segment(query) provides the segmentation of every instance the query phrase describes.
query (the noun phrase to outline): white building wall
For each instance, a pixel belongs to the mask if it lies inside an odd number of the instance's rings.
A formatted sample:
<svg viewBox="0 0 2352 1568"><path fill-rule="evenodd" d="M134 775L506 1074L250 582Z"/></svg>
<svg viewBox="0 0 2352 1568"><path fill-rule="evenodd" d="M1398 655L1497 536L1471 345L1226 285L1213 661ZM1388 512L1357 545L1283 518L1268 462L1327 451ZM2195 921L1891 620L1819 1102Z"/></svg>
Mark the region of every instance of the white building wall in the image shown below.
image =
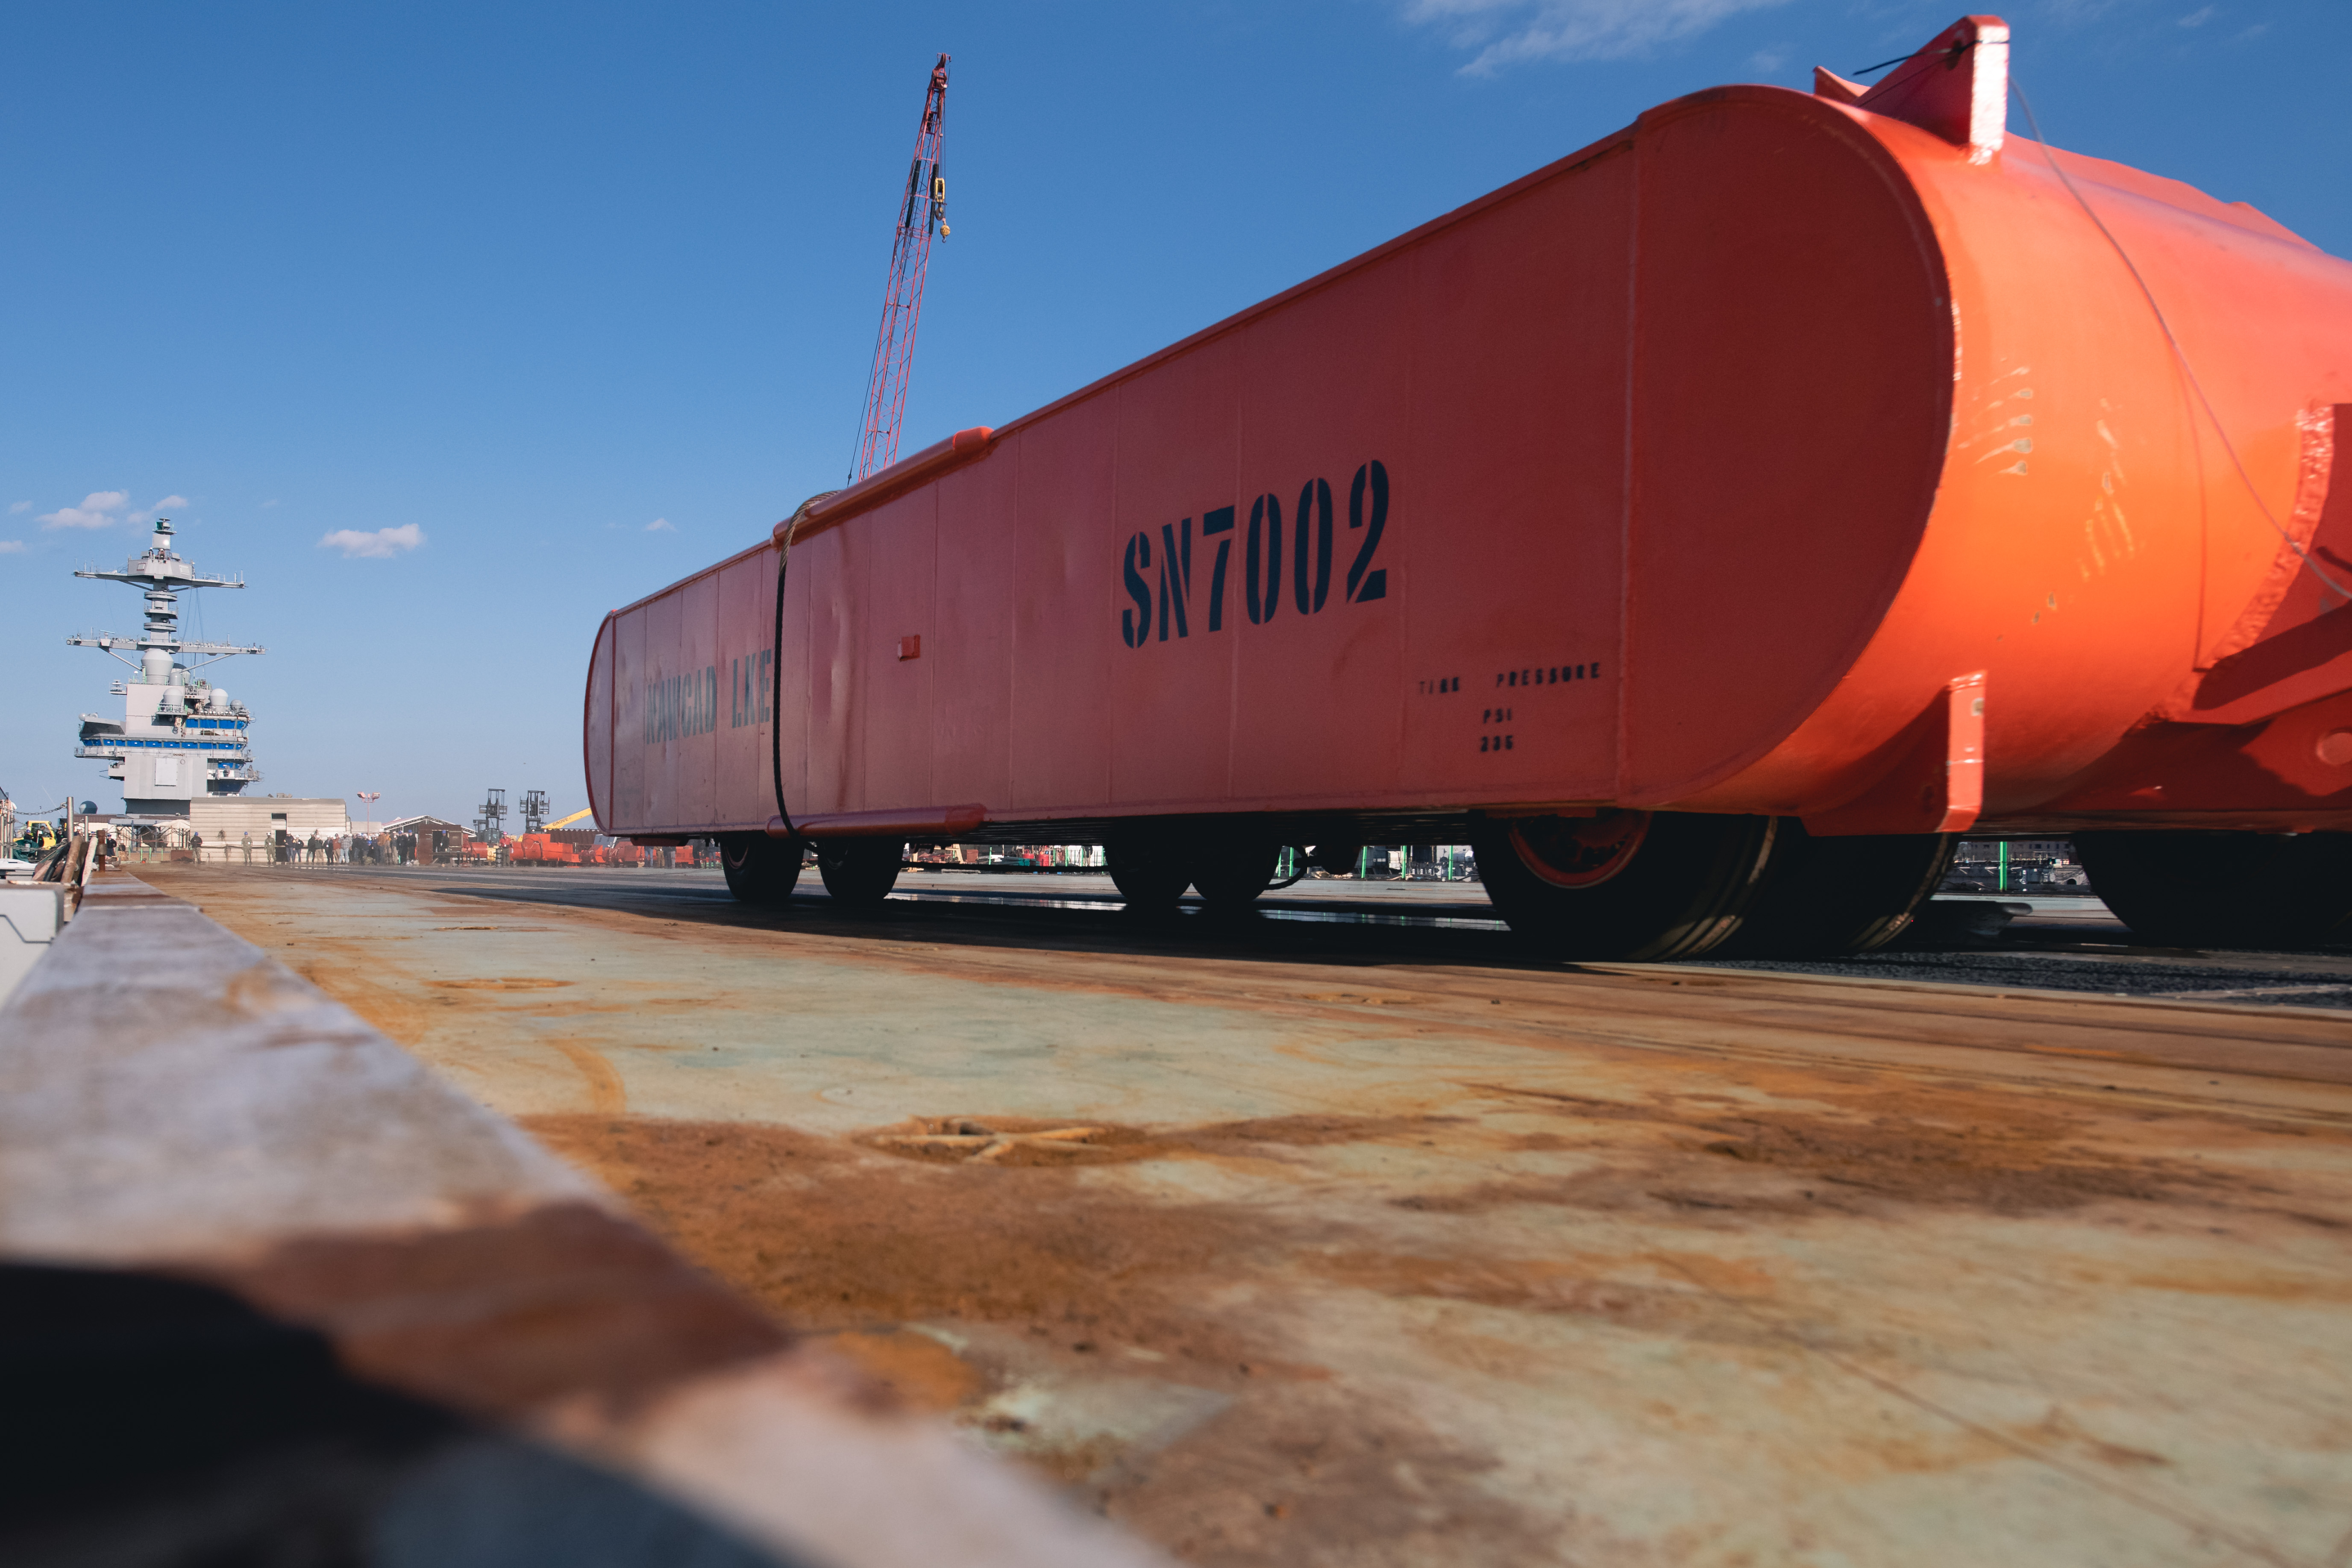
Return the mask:
<svg viewBox="0 0 2352 1568"><path fill-rule="evenodd" d="M243 836L249 833L257 847L279 826L298 837L342 835L352 830L346 806L341 799L242 795L195 799L190 802L190 826L205 839L202 859L209 863L235 863L242 860Z"/></svg>

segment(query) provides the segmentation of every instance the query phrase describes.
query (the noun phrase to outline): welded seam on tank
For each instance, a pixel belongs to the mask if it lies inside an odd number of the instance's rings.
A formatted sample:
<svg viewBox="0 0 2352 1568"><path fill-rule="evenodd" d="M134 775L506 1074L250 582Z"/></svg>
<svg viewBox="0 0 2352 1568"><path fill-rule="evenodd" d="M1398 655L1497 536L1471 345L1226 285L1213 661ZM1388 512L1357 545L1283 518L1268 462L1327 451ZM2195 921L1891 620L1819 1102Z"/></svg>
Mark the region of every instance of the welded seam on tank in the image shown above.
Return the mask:
<svg viewBox="0 0 2352 1568"><path fill-rule="evenodd" d="M777 812L789 837L793 830L782 784L781 746L782 710L782 698L784 667L782 636L789 552L799 525L815 502L839 491L828 490L805 499L778 531L777 541L778 559L774 595L772 647L772 700L770 709L770 758L772 785Z"/></svg>

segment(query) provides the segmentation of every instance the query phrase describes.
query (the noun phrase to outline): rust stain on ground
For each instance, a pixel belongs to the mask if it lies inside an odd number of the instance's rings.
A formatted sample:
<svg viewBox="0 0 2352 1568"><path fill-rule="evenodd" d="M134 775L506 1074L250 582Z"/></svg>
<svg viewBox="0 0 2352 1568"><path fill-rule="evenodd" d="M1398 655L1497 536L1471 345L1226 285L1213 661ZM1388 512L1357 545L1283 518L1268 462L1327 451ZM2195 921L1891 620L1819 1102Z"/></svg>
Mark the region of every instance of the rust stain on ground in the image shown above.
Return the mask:
<svg viewBox="0 0 2352 1568"><path fill-rule="evenodd" d="M2266 1189L2243 1176L2127 1144L2087 1116L2060 1114L1961 1087L1931 1089L1813 1085L1821 1110L1799 1110L1751 1106L1726 1115L1717 1097L1663 1094L1641 1104L1482 1083L1473 1087L1587 1126L1632 1123L1654 1131L1650 1160L1552 1180L1508 1180L1395 1200L1405 1207L1465 1215L1521 1202L1619 1207L1640 1194L1685 1205L1802 1213L1813 1207L1872 1199L1914 1205L1973 1207L2008 1215L2064 1210L2104 1200L2162 1203L2184 1196L2259 1196ZM1535 1148L1578 1146L1560 1135L1529 1134Z"/></svg>
<svg viewBox="0 0 2352 1568"><path fill-rule="evenodd" d="M821 1342L853 1363L907 1406L936 1413L950 1413L973 1400L988 1387L988 1379L940 1340L912 1330L887 1330L872 1331L846 1331L825 1337Z"/></svg>
<svg viewBox="0 0 2352 1568"><path fill-rule="evenodd" d="M1075 1186L1076 1167L931 1164L773 1126L545 1115L525 1122L541 1140L625 1195L646 1222L722 1279L794 1326L829 1338L835 1350L914 1405L964 1413L1015 1375L1007 1366L963 1358L901 1324L941 1322L1010 1326L1043 1358L1073 1368L1144 1368L1166 1383L1244 1396L1185 1442L1131 1460L1119 1441L1096 1438L1019 1450L1030 1465L1183 1557L1251 1568L1309 1562L1539 1561L1550 1556L1549 1525L1477 1485L1500 1462L1495 1455L1437 1436L1411 1408L1334 1388L1327 1368L1288 1361L1213 1300L1220 1289L1259 1280L1329 1230L1276 1218L1249 1205L1153 1202Z"/></svg>
<svg viewBox="0 0 2352 1568"><path fill-rule="evenodd" d="M1072 1190L1063 1171L1040 1166L947 1165L875 1155L850 1143L772 1125L544 1115L524 1121L536 1136L620 1192L661 1232L788 1322L812 1331L845 1330L949 1318L1017 1323L1076 1342L1109 1340L1218 1368L1249 1359L1234 1335L1183 1309L1171 1287L1192 1277L1239 1268L1272 1241L1246 1209L1157 1204Z"/></svg>
<svg viewBox="0 0 2352 1568"><path fill-rule="evenodd" d="M2291 1423L2329 1396L2352 1106L2318 1068L2312 1025L2258 1015L2189 1021L2116 1003L1888 994L1785 979L1255 960L955 936L913 944L884 929L531 907L570 947L507 944L492 963L581 983L558 995L374 944L430 920L495 920L501 906L372 883L369 934L340 922L297 951L337 997L433 1061L535 1096L559 1073L551 1043L590 1084L590 1108L525 1125L625 1196L656 1230L779 1321L827 1339L906 1401L979 1429L1185 1559L1242 1565L1804 1560L1814 1549L1741 1518L1617 1536L1631 1495L1703 1520L1686 1477L1719 1471L1763 1513L1806 1530L1887 1475L1937 1478L1935 1498L1997 1519L2021 1451L2161 1489L2193 1449L2200 1495L2261 1515L2253 1492L2213 1479L2208 1442L2180 1447L2171 1412ZM1171 1390L1216 1405L1167 1439L1013 1429L1050 1388ZM941 1054L918 980L998 989L1020 1049L1001 1059ZM1997 1399L2074 1380L2057 1395L1970 1425L1895 1404L1822 1358L1989 1391ZM1139 998L1182 1011L1150 1051L1045 1038L1076 997ZM201 896L234 924L333 910L278 878L208 878ZM2209 1105L2179 1085L2185 1062L2200 1084L2288 1046L2311 1086ZM820 1106L828 1134L785 1124L826 1084L856 1095ZM640 1110L596 1095L626 1048ZM690 1022L730 1018L731 1058L708 1055ZM2333 1455L2336 1437L2298 1426L2273 1447ZM718 1086L767 1089L764 1110L736 1111Z"/></svg>
<svg viewBox="0 0 2352 1568"><path fill-rule="evenodd" d="M586 1082L589 1095L589 1114L599 1116L620 1116L626 1112L627 1101L624 1081L607 1058L593 1047L579 1042L560 1039L548 1042L567 1058Z"/></svg>
<svg viewBox="0 0 2352 1568"><path fill-rule="evenodd" d="M1311 1147L1401 1138L1463 1125L1467 1119L1438 1116L1295 1115L1214 1123L1192 1128L1153 1131L1094 1120L1080 1122L992 1114L910 1118L905 1122L859 1134L855 1141L885 1153L937 1163L961 1163L976 1157L991 1163L1018 1165L1108 1163L1195 1155L1267 1158L1269 1149Z"/></svg>

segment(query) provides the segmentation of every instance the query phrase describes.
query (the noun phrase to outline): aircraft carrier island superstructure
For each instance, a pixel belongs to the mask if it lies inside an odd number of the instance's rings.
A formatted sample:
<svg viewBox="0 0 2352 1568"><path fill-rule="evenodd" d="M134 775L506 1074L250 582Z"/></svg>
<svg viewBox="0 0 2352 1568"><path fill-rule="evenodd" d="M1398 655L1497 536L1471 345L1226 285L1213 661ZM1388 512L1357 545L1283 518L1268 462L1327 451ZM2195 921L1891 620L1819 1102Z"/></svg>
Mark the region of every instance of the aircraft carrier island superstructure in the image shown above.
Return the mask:
<svg viewBox="0 0 2352 1568"><path fill-rule="evenodd" d="M141 587L147 600L144 632L135 638L107 634L68 637L68 645L100 647L132 667L135 675L111 688L124 701L120 718L83 712L77 756L107 760L109 778L122 782L127 815L185 817L194 798L235 795L262 776L249 751L247 710L223 688L194 676L184 656L203 656L199 669L226 657L266 652L261 647L182 641L178 635L177 595L186 589L245 587L242 577L206 577L173 551L171 521L158 517L149 548L129 559L120 571L79 570L75 575Z"/></svg>

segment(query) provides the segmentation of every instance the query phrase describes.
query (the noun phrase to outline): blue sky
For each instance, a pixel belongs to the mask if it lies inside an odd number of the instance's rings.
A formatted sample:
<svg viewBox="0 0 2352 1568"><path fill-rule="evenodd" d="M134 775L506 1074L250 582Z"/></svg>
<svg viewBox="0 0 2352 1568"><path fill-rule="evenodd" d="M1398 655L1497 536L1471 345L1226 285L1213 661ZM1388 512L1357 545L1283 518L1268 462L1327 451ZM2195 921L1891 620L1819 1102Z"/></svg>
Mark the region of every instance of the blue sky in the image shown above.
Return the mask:
<svg viewBox="0 0 2352 1568"><path fill-rule="evenodd" d="M572 5L15 5L0 18L0 785L36 807L72 791L115 807L99 765L71 758L78 711L108 710L106 657L61 645L68 631L137 626L131 591L70 578L75 564L118 562L144 539L130 520L165 500L199 566L245 572L251 589L198 595L205 632L271 648L213 672L254 710L263 790L310 796L381 790L383 811L467 816L487 785L547 788L562 812L583 805L578 723L584 659L601 614L754 541L805 494L839 484L850 458L900 187L932 54L954 53L946 142L953 239L935 251L902 451L969 424L998 424L1580 146L1676 94L1731 80L1804 86L1816 62L1846 71L1920 45L1960 12L1944 0L1326 0L1322 3L626 6ZM2016 68L2052 140L2247 200L2336 254L2352 254L2352 132L2340 104L2352 20L2345 0L2037 0L2011 8Z"/></svg>

